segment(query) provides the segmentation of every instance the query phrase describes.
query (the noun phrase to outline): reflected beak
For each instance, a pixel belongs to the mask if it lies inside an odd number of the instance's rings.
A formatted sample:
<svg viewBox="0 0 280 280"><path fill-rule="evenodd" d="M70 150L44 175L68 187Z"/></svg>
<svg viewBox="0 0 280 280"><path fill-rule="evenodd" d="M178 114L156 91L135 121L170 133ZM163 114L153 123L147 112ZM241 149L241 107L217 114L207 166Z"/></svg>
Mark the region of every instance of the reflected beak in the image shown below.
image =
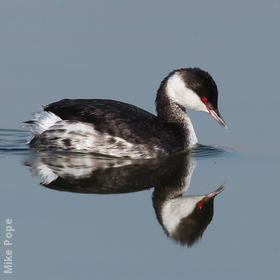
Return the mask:
<svg viewBox="0 0 280 280"><path fill-rule="evenodd" d="M207 202L213 200L215 196L222 192L224 190L225 184L224 182L224 184L219 187L219 188L212 192L204 196L203 196L202 200L200 200L197 204L198 208L201 209L203 208L204 202Z"/></svg>
<svg viewBox="0 0 280 280"><path fill-rule="evenodd" d="M210 109L209 107L207 108L209 113L219 124L227 129L228 128L225 122L221 116L218 110L219 109Z"/></svg>
<svg viewBox="0 0 280 280"><path fill-rule="evenodd" d="M212 192L206 195L205 194L205 199L209 198L213 198L214 197L223 191L225 187L225 182L224 184L219 187L219 188Z"/></svg>

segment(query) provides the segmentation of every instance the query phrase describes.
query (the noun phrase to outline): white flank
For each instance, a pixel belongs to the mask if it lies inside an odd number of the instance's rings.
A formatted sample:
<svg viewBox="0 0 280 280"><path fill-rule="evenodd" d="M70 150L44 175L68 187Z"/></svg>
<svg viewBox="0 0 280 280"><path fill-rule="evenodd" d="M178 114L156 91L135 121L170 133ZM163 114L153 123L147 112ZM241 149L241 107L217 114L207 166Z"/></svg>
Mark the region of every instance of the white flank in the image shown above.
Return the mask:
<svg viewBox="0 0 280 280"><path fill-rule="evenodd" d="M142 157L151 158L156 157L159 149L155 149L152 153L144 144L138 144L136 148L134 144L119 137L115 137L105 133L103 133L95 129L93 124L67 120L62 120L52 113L44 118L36 118L35 124L31 124L31 131L36 135L43 133L40 137L44 137L48 141L52 141L52 144L56 146L58 150L87 151L101 154L105 154L116 157L123 157L127 156L131 158L144 158ZM64 142L68 138L70 145L66 146ZM53 137L57 138L56 140L52 140Z"/></svg>

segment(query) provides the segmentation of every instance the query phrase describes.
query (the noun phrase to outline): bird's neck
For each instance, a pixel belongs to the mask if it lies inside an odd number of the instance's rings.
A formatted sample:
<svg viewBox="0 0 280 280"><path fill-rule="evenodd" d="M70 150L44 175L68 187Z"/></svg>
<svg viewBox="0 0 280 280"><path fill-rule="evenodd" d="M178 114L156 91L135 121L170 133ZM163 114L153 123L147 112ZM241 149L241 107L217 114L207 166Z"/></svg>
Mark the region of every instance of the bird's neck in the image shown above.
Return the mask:
<svg viewBox="0 0 280 280"><path fill-rule="evenodd" d="M184 107L181 106L175 102L171 100L169 96L171 96L167 92L166 87L161 86L158 91L156 99L156 110L159 118L171 124L173 124L181 128L184 132L187 137L187 141L186 145L191 146L195 145L198 141L192 124L191 120L187 114Z"/></svg>

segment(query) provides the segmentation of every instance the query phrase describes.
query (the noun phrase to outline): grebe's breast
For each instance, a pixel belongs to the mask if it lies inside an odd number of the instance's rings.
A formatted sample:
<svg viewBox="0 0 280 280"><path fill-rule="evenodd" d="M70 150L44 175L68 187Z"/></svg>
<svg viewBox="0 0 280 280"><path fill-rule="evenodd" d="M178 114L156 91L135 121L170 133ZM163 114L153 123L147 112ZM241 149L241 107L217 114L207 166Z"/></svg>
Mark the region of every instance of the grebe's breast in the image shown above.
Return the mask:
<svg viewBox="0 0 280 280"><path fill-rule="evenodd" d="M66 99L53 103L45 107L46 117L55 115L57 119L54 124L32 139L30 146L39 149L49 149L64 150L87 151L115 156L126 156L134 158L142 157L149 158L161 156L183 149L184 147L186 136L181 128L174 124L167 123L156 116L135 106L117 101L101 99Z"/></svg>

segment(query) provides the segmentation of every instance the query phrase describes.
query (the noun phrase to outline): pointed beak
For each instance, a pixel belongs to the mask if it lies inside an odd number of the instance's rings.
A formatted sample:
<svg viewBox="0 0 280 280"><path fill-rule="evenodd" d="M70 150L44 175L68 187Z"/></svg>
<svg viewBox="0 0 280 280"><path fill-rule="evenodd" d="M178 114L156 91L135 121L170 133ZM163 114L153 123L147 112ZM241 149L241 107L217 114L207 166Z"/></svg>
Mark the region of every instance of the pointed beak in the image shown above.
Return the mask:
<svg viewBox="0 0 280 280"><path fill-rule="evenodd" d="M205 199L213 198L214 197L223 191L225 187L225 182L224 184L219 187L219 188L212 192L206 195L205 194Z"/></svg>
<svg viewBox="0 0 280 280"><path fill-rule="evenodd" d="M208 202L214 199L214 197L223 191L225 186L225 182L224 184L219 187L219 188L212 192L203 196L202 200L200 200L197 204L198 208L201 209L203 208L204 202Z"/></svg>
<svg viewBox="0 0 280 280"><path fill-rule="evenodd" d="M208 109L207 107L209 113L219 124L227 129L228 128L225 122L219 112L218 109L212 109L208 107Z"/></svg>

